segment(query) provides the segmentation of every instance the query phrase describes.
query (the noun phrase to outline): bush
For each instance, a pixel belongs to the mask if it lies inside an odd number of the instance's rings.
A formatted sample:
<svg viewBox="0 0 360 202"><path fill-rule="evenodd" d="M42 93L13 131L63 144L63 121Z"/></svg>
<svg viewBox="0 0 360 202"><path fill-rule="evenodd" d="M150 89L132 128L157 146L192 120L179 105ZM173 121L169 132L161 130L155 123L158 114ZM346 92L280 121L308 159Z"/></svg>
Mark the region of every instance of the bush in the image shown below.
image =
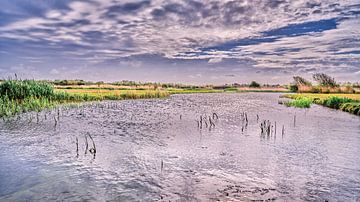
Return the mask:
<svg viewBox="0 0 360 202"><path fill-rule="evenodd" d="M260 86L260 84L255 81L252 81L249 86L250 87L255 88L259 88Z"/></svg>
<svg viewBox="0 0 360 202"><path fill-rule="evenodd" d="M293 92L298 92L299 89L297 85L295 84L290 84L289 87L290 91Z"/></svg>

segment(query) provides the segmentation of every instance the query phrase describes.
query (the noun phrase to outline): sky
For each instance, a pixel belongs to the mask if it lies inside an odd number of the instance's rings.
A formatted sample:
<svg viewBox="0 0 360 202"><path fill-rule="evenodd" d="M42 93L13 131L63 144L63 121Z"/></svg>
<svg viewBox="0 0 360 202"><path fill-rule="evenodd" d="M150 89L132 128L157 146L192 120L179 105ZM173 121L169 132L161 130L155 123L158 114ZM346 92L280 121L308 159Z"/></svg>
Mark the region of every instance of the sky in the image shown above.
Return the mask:
<svg viewBox="0 0 360 202"><path fill-rule="evenodd" d="M310 79L313 73L324 72L341 82L360 82L360 0L202 0L85 0L1 0L0 19L0 78L6 78L15 74L24 79L81 79L95 81L114 81L125 80L201 84L245 83L255 80L262 83L276 84L290 83L294 74Z"/></svg>

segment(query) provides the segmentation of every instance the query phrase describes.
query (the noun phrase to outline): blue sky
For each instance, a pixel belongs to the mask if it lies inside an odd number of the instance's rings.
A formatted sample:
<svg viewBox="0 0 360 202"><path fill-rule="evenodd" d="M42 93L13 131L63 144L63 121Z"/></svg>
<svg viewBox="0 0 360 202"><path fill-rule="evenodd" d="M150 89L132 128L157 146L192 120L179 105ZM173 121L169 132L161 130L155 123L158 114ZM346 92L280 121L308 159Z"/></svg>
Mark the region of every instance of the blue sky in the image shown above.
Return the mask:
<svg viewBox="0 0 360 202"><path fill-rule="evenodd" d="M340 81L360 81L360 2L356 0L239 0L235 1L223 0L184 1L178 0L62 0L2 0L0 14L0 74L2 78L16 74L23 78L48 79L77 79L110 81L125 80L171 82L178 82L198 84L209 83L219 84L236 82L243 83L255 80L266 83L289 83L293 75L300 75L310 79L313 72L326 72Z"/></svg>

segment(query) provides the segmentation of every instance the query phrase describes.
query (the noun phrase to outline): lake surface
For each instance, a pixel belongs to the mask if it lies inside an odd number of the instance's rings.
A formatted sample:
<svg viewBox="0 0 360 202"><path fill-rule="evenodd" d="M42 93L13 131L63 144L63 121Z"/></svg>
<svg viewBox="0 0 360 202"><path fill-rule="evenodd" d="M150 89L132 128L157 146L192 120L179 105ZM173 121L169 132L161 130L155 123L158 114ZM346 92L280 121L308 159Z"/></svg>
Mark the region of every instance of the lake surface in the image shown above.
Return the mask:
<svg viewBox="0 0 360 202"><path fill-rule="evenodd" d="M0 201L77 201L81 200L100 201L238 201L265 200L288 201L360 201L360 117L315 105L308 109L289 108L278 103L280 93L238 93L236 94L206 94L174 95L167 99L133 100L111 102L89 103L81 107L66 108L38 113L28 113L0 123ZM270 134L262 135L260 126L263 120L269 120L272 125ZM89 149L93 147L90 135L96 146L96 155L85 151L86 137ZM206 117L200 128L199 116ZM214 126L210 127L209 115Z"/></svg>

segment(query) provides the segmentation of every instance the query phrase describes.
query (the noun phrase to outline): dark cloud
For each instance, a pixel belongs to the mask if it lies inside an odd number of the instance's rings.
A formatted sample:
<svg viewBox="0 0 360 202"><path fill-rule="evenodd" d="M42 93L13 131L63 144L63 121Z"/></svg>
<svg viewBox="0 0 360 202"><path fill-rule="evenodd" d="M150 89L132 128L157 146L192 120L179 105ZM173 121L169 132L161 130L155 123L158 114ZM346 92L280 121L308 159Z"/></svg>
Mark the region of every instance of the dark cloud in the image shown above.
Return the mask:
<svg viewBox="0 0 360 202"><path fill-rule="evenodd" d="M137 12L137 11L146 7L150 5L151 2L147 0L144 1L136 2L122 4L118 5L110 6L107 11L106 14L107 17L116 17L117 15L133 13Z"/></svg>
<svg viewBox="0 0 360 202"><path fill-rule="evenodd" d="M321 6L321 2L306 2L306 7L309 8L320 7Z"/></svg>
<svg viewBox="0 0 360 202"><path fill-rule="evenodd" d="M286 3L286 1L284 0L274 0L272 1L267 1L266 7L267 6L269 6L271 8L277 8L281 5Z"/></svg>

